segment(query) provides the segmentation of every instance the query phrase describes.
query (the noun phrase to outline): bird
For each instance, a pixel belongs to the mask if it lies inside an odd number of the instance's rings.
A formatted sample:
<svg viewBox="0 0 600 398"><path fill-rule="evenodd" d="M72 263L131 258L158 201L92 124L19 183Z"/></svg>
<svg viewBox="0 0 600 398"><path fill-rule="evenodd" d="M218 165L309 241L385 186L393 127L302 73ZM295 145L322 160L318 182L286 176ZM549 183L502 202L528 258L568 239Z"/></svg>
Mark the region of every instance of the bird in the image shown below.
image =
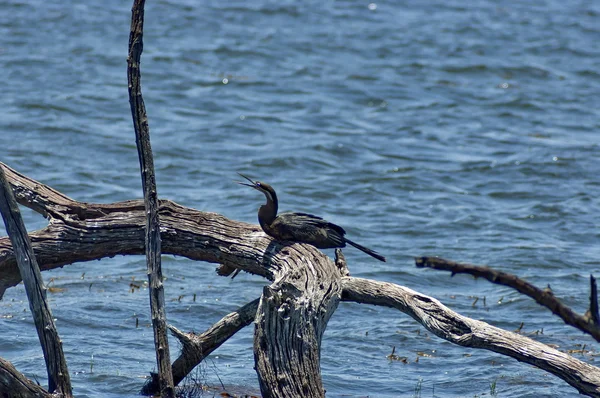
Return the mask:
<svg viewBox="0 0 600 398"><path fill-rule="evenodd" d="M249 182L236 182L242 185L251 187L263 193L268 201L258 209L258 218L260 226L265 233L279 241L290 241L310 244L320 249L344 247L348 244L381 261L387 261L384 256L345 237L346 232L342 227L327 221L320 217L306 213L292 212L285 212L278 215L278 200L276 192L269 184L253 180L243 174L237 173Z"/></svg>

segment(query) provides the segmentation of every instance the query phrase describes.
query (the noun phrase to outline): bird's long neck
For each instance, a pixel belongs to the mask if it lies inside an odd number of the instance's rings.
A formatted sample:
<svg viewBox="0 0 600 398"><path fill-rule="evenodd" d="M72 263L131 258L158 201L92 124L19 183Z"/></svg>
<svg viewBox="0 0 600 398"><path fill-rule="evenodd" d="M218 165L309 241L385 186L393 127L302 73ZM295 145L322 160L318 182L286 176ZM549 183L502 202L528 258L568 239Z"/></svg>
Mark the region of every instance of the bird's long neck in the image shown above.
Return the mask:
<svg viewBox="0 0 600 398"><path fill-rule="evenodd" d="M273 222L277 216L278 208L278 201L275 192L264 192L267 200L266 204L262 205L259 209L258 213L258 217L261 227L269 226Z"/></svg>

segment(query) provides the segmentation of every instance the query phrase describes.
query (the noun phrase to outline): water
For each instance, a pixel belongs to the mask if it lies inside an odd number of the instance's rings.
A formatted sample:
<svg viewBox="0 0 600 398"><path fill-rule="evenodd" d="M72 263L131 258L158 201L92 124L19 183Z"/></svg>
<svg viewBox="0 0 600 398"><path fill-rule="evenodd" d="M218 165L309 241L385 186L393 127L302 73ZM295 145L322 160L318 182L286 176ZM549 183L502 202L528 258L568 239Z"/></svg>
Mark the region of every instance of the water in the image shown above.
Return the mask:
<svg viewBox="0 0 600 398"><path fill-rule="evenodd" d="M523 331L565 350L587 347L582 359L594 362L597 345L588 337L568 327L544 309L507 288L465 277L414 268L413 256L430 255L491 266L517 274L541 287L550 284L556 295L582 313L587 309L589 273L600 274L598 152L600 69L600 6L593 2L514 2L503 6L491 1L408 2L373 3L348 1L266 2L148 2L141 76L154 151L159 195L195 209L218 212L232 219L255 223L261 196L232 183L238 171L269 182L278 190L282 210L313 212L345 227L351 238L388 256L382 264L353 249L345 251L353 275L398 283L433 296L460 313L513 331L524 321ZM141 197L141 186L126 87L126 61L131 2L7 1L0 3L0 69L3 77L0 101L0 159L16 169L81 201L105 203ZM577 392L559 379L528 365L485 351L457 347L431 335L409 317L389 309L343 302L330 322L323 341L322 370L328 396L411 397L420 382L422 396L471 396L489 394L493 381L500 396L572 396ZM143 256L135 256L72 265L43 274L48 285L64 290L49 294L77 397L135 397L148 371L155 369ZM233 281L214 275L214 265L164 257L169 322L184 330L202 331L225 314L259 296L265 280L242 274ZM27 375L46 384L44 364L22 285L9 290L0 304L0 354ZM257 391L252 352L252 328L246 328L213 354L199 374L209 385L239 385ZM47 221L30 211L23 211L30 231L43 227ZM387 360L393 346L409 363ZM172 340L173 359L179 350Z"/></svg>

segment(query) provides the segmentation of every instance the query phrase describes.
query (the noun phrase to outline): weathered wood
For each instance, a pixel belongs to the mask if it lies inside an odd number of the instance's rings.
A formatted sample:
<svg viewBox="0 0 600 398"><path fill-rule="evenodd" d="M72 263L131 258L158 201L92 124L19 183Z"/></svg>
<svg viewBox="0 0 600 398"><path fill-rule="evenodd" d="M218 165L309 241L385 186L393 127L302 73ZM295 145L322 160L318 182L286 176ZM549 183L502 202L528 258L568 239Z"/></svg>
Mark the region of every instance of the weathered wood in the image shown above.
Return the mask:
<svg viewBox="0 0 600 398"><path fill-rule="evenodd" d="M280 261L280 270L276 274L276 280L272 285L264 287L255 322L254 349L255 365L259 378L259 383L263 397L324 397L325 393L322 383L320 368L320 350L322 337L330 317L336 309L341 297L340 271L329 258L300 258L301 265ZM291 252L289 257L296 258L300 253ZM291 246L290 252L295 248Z"/></svg>
<svg viewBox="0 0 600 398"><path fill-rule="evenodd" d="M161 243L157 192L147 116L142 95L140 69L141 56L143 48L144 0L135 0L132 9L131 28L129 42L128 66L127 70L129 98L133 121L141 173L146 215L146 231L145 242L150 304L160 388L162 397L174 397L174 390L167 333L166 314L161 263Z"/></svg>
<svg viewBox="0 0 600 398"><path fill-rule="evenodd" d="M516 290L520 293L532 298L539 304L549 309L566 323L592 336L596 341L600 341L600 326L592 322L584 315L579 315L569 307L561 303L559 299L555 297L550 289L540 289L518 277L515 275L495 270L487 267L455 262L435 257L420 257L415 259L416 267L425 267L439 270L450 271L452 275L461 273L483 278L493 283L510 287Z"/></svg>
<svg viewBox="0 0 600 398"><path fill-rule="evenodd" d="M37 384L23 376L20 372L17 371L11 363L1 358L0 359L0 397L7 397L32 398L56 398L55 394L50 394Z"/></svg>
<svg viewBox="0 0 600 398"><path fill-rule="evenodd" d="M26 292L46 364L48 376L49 391L56 391L67 397L72 397L72 392L69 374L60 339L54 323L51 311L46 299L46 289L32 247L30 240L11 187L7 181L3 167L0 165L0 211L14 251L19 271L24 283Z"/></svg>
<svg viewBox="0 0 600 398"><path fill-rule="evenodd" d="M582 394L600 398L600 369L548 346L516 333L509 332L482 322L465 317L451 310L432 297L426 296L407 288L389 283L350 277L342 279L343 293L343 300L395 308L409 315L437 336L464 347L481 348L509 356L547 371L559 377L575 388Z"/></svg>
<svg viewBox="0 0 600 398"><path fill-rule="evenodd" d="M317 326L295 325L295 332L286 342L301 349L295 361L288 361L288 356L270 352L271 358L264 357L257 369L259 380L266 380L261 384L275 390L262 392L266 396L287 396L292 384L299 380L313 384L309 389L311 396L322 396L322 389L319 362L320 341L328 320L339 299L340 291L333 277L339 278L340 272L333 262L320 251L310 245L278 243L272 240L257 226L231 221L217 214L200 212L185 208L168 201L161 201L160 211L163 246L165 252L195 259L231 265L279 282L269 289L269 298L263 301L261 315L269 321L257 327L259 335L256 339L259 348L264 346L275 328L300 322L301 317ZM62 266L68 263L119 254L139 254L143 251L144 225L145 218L142 204L138 201L124 202L109 205L77 204L71 212L67 197L59 195L60 205L47 197L45 201L49 209L61 208L51 215L51 224L46 228L33 234L38 258L47 256L47 268ZM4 249L0 238L0 290L18 282L19 278L11 270L11 253ZM21 176L17 179L23 203L37 203L36 199L39 183ZM290 322L283 318L274 300L283 299L280 307L289 312ZM296 386L300 395L308 386ZM52 190L45 189L45 193L52 197ZM280 382L275 386L275 374Z"/></svg>
<svg viewBox="0 0 600 398"><path fill-rule="evenodd" d="M94 260L119 255L144 254L145 226L144 202L138 200L106 204L94 204L77 202L45 185L16 172L0 162L5 168L7 179L13 188L19 203L49 217L51 222L46 228L30 233L32 244L41 270L49 270L77 262ZM181 256L195 260L227 264L241 268L250 273L272 280L276 265L272 265L271 258L286 245L276 244L256 225L233 221L215 213L202 212L181 206L168 200L161 200L159 211L163 253ZM0 298L8 287L14 286L21 281L13 250L8 237L2 237L0 241ZM309 246L303 246L307 256L322 254Z"/></svg>
<svg viewBox="0 0 600 398"><path fill-rule="evenodd" d="M204 332L200 334L192 333L185 333L172 326L168 326L173 335L180 341L182 348L180 356L172 364L174 384L177 385L198 365L209 355L237 332L254 321L259 302L258 298L224 317ZM158 379L156 374L152 373L151 378L142 389L141 394L146 395L151 395L158 392Z"/></svg>
<svg viewBox="0 0 600 398"><path fill-rule="evenodd" d="M321 266L329 273L329 268L320 264L328 261L321 252L310 246L297 244L289 245L271 240L257 226L231 221L217 214L200 212L180 206L170 201L160 201L163 247L165 252L199 260L228 265L276 281L267 291L260 304L265 307L257 321L266 324L256 329L274 333L271 323L279 328L274 336L291 334L298 312L305 311L307 321L325 325L317 319L320 312L327 321L334 307L320 309L308 300L302 307L300 297L325 295L318 285L311 286L318 292L297 290L295 283L305 278L319 279ZM396 285L341 276L345 271L342 259L338 258L330 279L326 278L323 287L332 286L333 297L321 300L322 305L338 305L335 297L339 292L337 284L341 283L342 300L397 308L410 315L440 337L463 346L486 349L521 360L553 373L587 395L599 397L600 381L600 369L525 337L501 330L482 322L463 317L444 307L435 299ZM77 261L83 261L121 254L142 254L144 249L144 207L141 200L101 205L77 202L41 184L6 168L7 177L22 204L50 217L50 226L31 234L37 258L44 258L46 269L58 267ZM270 367L262 385L269 386L274 379L270 373L275 369L284 372L280 388L268 396L283 396L293 390L318 395L322 390L320 375L310 369L318 380L307 386L297 385L287 388L286 383L303 383L302 365L288 369L284 366L269 364L269 357L264 357L261 366ZM6 238L0 238L0 292L20 281L12 249ZM307 339L288 340L290 345L274 345L292 354L305 355L304 341L309 343L308 351L320 342L315 331L304 331L311 326L302 325L297 331ZM266 336L256 344L272 344ZM319 264L312 268L306 267L306 263ZM227 331L220 338L229 338ZM272 357L279 361L286 356ZM281 317L276 321L270 318Z"/></svg>
<svg viewBox="0 0 600 398"><path fill-rule="evenodd" d="M341 249L336 247L335 252L335 262L336 266L340 269L340 272L342 276L350 276L350 274L345 257Z"/></svg>
<svg viewBox="0 0 600 398"><path fill-rule="evenodd" d="M502 330L486 323L465 317L449 309L435 299L398 285L357 278L342 278L342 301L376 305L394 308L409 315L437 336L453 343L470 348L485 349L509 356L551 372L566 381L582 393L591 396L598 396L600 385L600 369L543 344L518 334ZM233 335L232 330L222 328L222 324L231 317L239 320L239 315L235 312L225 317L206 332L200 335L177 332L184 347L180 360L189 362L185 369L187 374L203 359L201 346L207 349L213 348L206 336L209 331L214 334L212 338L220 344ZM250 307L256 301L245 306L252 308L245 315L245 321L249 324L256 306ZM235 323L241 329L243 324Z"/></svg>

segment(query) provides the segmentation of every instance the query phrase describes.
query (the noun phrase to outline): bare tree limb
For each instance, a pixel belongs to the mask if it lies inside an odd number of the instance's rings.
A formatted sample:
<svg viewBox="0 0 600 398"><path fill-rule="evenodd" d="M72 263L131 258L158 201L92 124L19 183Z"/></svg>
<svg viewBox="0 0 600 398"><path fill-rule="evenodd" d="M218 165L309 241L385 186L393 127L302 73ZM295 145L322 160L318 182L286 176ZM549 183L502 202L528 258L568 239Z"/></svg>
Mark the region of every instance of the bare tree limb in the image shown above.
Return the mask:
<svg viewBox="0 0 600 398"><path fill-rule="evenodd" d="M340 271L330 259L317 249L309 245L273 241L256 226L232 221L217 214L200 212L177 205L169 201L161 201L159 210L164 252L206 261L232 265L275 281L272 286L266 288L258 310L255 343L256 367L263 396L281 397L296 396L323 396L319 357L322 336L329 318L337 306L341 292L339 285ZM122 202L109 205L77 204L72 208L63 194L57 199L62 205L55 215L47 211L51 218L49 227L31 234L38 258L45 258L46 270L73 262L119 254L138 254L143 251L144 223L145 218L142 204L138 201ZM19 281L18 274L13 271L12 249L0 239L0 292ZM22 194L18 197L24 204L35 203L39 183L21 176L18 181ZM275 337L284 330L289 331L285 340ZM45 198L50 208L54 209L54 200ZM303 348L299 352L289 347Z"/></svg>
<svg viewBox="0 0 600 398"><path fill-rule="evenodd" d="M476 266L463 263L458 263L440 258L428 257L415 258L416 267L425 267L439 270L450 271L452 275L461 273L483 278L493 283L510 287L527 296L531 297L539 304L549 309L566 323L592 336L596 341L600 341L600 328L586 317L578 314L568 307L563 304L554 295L550 289L540 289L514 275L492 269L488 267Z"/></svg>
<svg viewBox="0 0 600 398"><path fill-rule="evenodd" d="M227 315L204 332L200 334L183 332L173 326L169 326L172 333L182 344L182 350L180 355L174 362L172 367L173 373L174 384L177 385L199 364L209 355L237 332L254 321L255 315L258 307L259 299L256 299L237 310ZM144 395L151 395L158 392L158 382L156 374L153 374L140 393Z"/></svg>
<svg viewBox="0 0 600 398"><path fill-rule="evenodd" d="M556 375L576 388L583 394L591 396L600 396L600 369L579 360L548 346L518 334L502 330L486 323L465 317L449 309L435 299L398 285L357 278L342 278L342 300L346 301L390 307L407 314L440 338L462 346L493 351L533 365ZM215 341L227 340L234 332L230 329L220 329L228 318L238 319L237 311L224 318L204 333L200 335L177 332L184 347L180 359L186 361L193 358L192 362L188 363L185 369L187 374L208 354L195 348L186 353L186 348L195 345L197 341L207 345L205 338L209 332L215 333ZM243 307L238 312L247 307L249 311L245 313L244 323L250 323L253 317L256 301ZM214 346L208 344L209 349Z"/></svg>
<svg viewBox="0 0 600 398"><path fill-rule="evenodd" d="M16 255L16 260L20 274L23 279L31 310L45 360L48 376L49 392L57 391L67 397L72 397L72 391L69 374L60 339L53 319L51 310L46 299L46 289L32 247L30 240L13 193L4 173L4 168L0 165L0 209L11 243Z"/></svg>
<svg viewBox="0 0 600 398"><path fill-rule="evenodd" d="M140 165L146 215L146 235L145 240L151 314L154 336L161 396L169 398L174 396L174 391L168 340L166 329L166 312L164 300L164 291L161 264L161 243L157 191L154 172L153 158L150 140L148 121L142 94L141 86L140 65L143 46L144 0L134 0L132 13L127 74L128 80L129 97Z"/></svg>
<svg viewBox="0 0 600 398"><path fill-rule="evenodd" d="M600 397L600 369L550 347L524 336L497 328L486 323L465 317L446 307L437 300L404 287L389 283L350 277L342 278L343 292L343 300L395 308L409 315L437 336L456 344L466 347L481 348L509 356L547 371L562 379L575 388L582 394L594 397Z"/></svg>
<svg viewBox="0 0 600 398"><path fill-rule="evenodd" d="M144 254L145 224L144 203L138 200L106 204L94 204L78 202L47 186L15 171L0 162L19 203L49 217L51 221L46 228L30 233L33 248L41 270L55 269L71 263L94 260L119 255ZM278 268L272 265L271 260L285 245L272 244L272 240L266 236L258 226L234 221L215 213L202 212L181 206L168 200L160 200L162 253L182 256L195 260L228 264L273 281L273 274ZM8 287L14 286L21 281L12 246L8 237L2 237L0 241L0 298ZM321 253L310 246L304 246L308 257Z"/></svg>

